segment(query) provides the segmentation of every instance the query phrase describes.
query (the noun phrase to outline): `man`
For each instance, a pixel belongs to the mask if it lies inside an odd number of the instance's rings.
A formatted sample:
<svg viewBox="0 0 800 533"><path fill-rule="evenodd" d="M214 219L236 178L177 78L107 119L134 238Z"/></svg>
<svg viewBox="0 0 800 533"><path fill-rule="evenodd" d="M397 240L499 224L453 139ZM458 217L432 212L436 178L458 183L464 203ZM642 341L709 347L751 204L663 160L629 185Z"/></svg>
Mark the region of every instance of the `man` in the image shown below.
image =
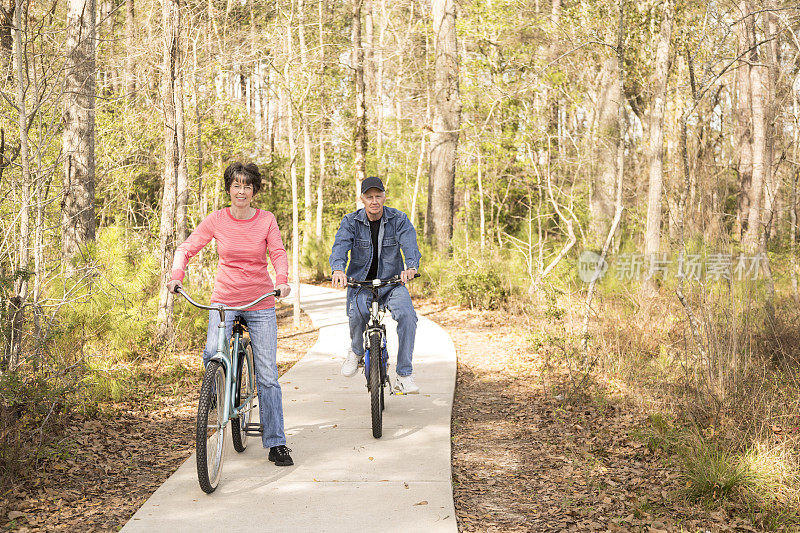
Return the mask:
<svg viewBox="0 0 800 533"><path fill-rule="evenodd" d="M384 206L386 199L384 184L378 177L368 177L361 184L361 199L365 207L344 216L338 229L329 262L332 270L332 282L334 287L346 287L348 277L358 280L386 279L398 275L405 284L413 278L419 268L420 254L417 244L415 229L405 214L399 210ZM406 285L395 285L382 288L379 294L380 301L387 307L398 324L397 330L399 341L394 389L401 394L411 394L420 392L412 377L412 355L414 347L417 318ZM364 358L363 333L369 313L370 291L347 288L347 309L350 327L351 345L341 370L343 376L352 377Z"/></svg>

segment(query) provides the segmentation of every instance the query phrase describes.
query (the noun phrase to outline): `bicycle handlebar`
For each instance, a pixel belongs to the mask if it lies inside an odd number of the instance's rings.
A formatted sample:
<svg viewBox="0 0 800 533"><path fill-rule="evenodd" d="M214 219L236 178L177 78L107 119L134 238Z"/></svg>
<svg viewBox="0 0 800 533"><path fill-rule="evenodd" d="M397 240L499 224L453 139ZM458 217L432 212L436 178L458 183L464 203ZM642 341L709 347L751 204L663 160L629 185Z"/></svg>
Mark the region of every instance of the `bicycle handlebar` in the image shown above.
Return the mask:
<svg viewBox="0 0 800 533"><path fill-rule="evenodd" d="M201 309L212 310L237 311L244 310L255 305L265 299L271 296L280 297L280 292L279 288L261 296L255 300L245 305L236 307L228 306L221 304L209 305L201 304L193 300L185 291L181 286L176 288L175 292L182 295L189 303Z"/></svg>
<svg viewBox="0 0 800 533"><path fill-rule="evenodd" d="M391 278L383 280L378 279L359 281L352 278L348 278L347 285L353 287L382 287L390 284L402 282L400 276L395 275ZM414 278L420 277L420 273L415 273Z"/></svg>

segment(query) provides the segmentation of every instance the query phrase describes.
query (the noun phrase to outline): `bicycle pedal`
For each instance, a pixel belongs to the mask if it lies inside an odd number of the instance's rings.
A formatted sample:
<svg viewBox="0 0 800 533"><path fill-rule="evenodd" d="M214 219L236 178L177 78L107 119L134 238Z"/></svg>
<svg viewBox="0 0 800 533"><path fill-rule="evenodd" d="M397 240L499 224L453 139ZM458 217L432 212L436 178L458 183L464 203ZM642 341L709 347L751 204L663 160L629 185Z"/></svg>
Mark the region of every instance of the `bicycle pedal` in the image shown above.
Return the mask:
<svg viewBox="0 0 800 533"><path fill-rule="evenodd" d="M249 436L261 436L263 433L263 424L246 424L243 429L244 433Z"/></svg>

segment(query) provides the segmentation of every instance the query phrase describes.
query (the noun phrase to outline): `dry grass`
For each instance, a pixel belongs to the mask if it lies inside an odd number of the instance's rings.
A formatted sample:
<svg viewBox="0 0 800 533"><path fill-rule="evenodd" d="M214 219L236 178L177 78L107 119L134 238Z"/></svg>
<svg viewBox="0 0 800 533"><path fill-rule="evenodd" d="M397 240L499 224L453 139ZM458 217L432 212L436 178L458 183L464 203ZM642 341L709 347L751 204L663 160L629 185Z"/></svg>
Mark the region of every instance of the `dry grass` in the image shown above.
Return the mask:
<svg viewBox="0 0 800 533"><path fill-rule="evenodd" d="M800 313L789 298L776 300L775 320L769 319L762 303L748 289L729 286L696 287L686 297L696 321L692 327L687 311L670 291L651 298L624 292L600 296L593 307L588 351L583 352L576 337L583 311L579 301L563 295L553 304L538 303L540 317L546 319L540 333L533 332L534 348L547 348L553 356L548 360L552 373L568 373L572 396L602 396L621 391L624 396L652 414L666 413L672 442L659 444L682 470L687 498L712 502L749 517L755 526L767 529L791 528L800 523L800 469L800 415ZM562 312L554 313L547 306L559 308Z"/></svg>

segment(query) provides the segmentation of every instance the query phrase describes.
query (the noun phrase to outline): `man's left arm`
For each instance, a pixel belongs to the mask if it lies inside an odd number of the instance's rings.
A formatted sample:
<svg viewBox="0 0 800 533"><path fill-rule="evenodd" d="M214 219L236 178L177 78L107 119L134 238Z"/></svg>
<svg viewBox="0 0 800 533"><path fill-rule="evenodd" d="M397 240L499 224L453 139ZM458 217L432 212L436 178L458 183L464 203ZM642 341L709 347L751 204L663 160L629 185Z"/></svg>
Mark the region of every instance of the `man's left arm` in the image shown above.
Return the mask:
<svg viewBox="0 0 800 533"><path fill-rule="evenodd" d="M401 280L405 283L412 279L419 269L421 255L417 243L417 237L415 229L413 225L405 214L401 212L399 215L399 220L397 224L397 236L399 244L405 258L405 268L401 273Z"/></svg>

